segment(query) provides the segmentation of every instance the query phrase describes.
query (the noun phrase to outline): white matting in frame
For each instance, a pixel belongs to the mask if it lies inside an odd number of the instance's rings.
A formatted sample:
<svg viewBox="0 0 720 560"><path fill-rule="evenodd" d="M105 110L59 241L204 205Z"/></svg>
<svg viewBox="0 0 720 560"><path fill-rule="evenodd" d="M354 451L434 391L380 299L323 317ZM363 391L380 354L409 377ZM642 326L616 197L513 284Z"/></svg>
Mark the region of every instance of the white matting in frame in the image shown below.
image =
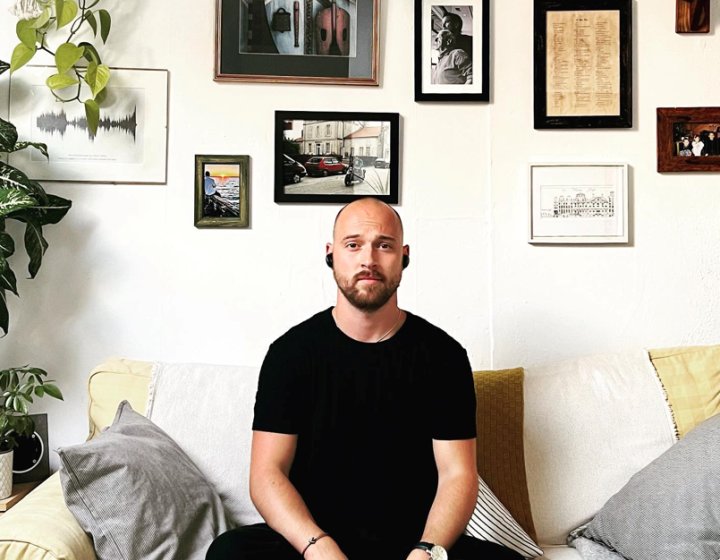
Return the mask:
<svg viewBox="0 0 720 560"><path fill-rule="evenodd" d="M629 239L628 230L628 165L623 163L589 163L585 164L530 164L530 244L588 244L627 243Z"/></svg>
<svg viewBox="0 0 720 560"><path fill-rule="evenodd" d="M106 183L167 183L167 164L168 70L158 70L113 68L106 100L101 108L99 126L95 138L89 133L82 104L75 102L61 103L55 100L45 83L46 78L53 73L53 66L27 66L13 74L10 86L10 121L16 125L20 139L47 144L50 157L48 162L37 150L26 150L11 155L10 163L18 167L34 180Z"/></svg>

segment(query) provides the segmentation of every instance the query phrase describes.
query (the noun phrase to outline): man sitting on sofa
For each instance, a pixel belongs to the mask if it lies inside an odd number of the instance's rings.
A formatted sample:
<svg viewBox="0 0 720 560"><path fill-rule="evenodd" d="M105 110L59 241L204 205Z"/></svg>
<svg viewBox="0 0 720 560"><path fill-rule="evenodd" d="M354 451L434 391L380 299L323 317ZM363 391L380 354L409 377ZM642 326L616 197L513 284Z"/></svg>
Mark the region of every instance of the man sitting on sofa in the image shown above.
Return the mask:
<svg viewBox="0 0 720 560"><path fill-rule="evenodd" d="M471 370L465 350L445 332L398 306L396 292L409 259L409 247L403 244L403 227L399 214L389 206L373 198L363 198L344 207L336 217L332 243L327 243L326 258L337 284L337 304L289 330L271 345L261 370L255 408L250 480L251 499L267 523L227 531L215 540L207 553L208 560L298 560L333 560L370 558L384 560L471 559L516 560L522 557L502 546L461 535L472 514L478 492L475 453L475 397Z"/></svg>

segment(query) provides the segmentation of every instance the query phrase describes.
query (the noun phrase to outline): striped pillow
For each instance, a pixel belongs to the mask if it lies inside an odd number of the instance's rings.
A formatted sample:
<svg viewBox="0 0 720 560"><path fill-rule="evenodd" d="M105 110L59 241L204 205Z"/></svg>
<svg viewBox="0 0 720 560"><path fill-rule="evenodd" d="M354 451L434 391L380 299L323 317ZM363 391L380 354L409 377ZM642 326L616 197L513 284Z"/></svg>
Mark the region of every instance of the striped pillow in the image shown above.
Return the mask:
<svg viewBox="0 0 720 560"><path fill-rule="evenodd" d="M474 512L466 529L465 534L479 539L496 543L507 547L517 552L526 558L533 558L543 555L542 551L525 531L519 525L482 479L478 476L479 486L478 495Z"/></svg>

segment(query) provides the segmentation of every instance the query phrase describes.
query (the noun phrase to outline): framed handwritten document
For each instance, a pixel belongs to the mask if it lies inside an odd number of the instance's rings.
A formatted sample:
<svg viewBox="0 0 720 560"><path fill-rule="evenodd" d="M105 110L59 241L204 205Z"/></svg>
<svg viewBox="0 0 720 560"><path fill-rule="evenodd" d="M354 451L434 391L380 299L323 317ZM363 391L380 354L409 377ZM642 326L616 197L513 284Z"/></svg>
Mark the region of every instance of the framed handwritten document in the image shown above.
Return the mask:
<svg viewBox="0 0 720 560"><path fill-rule="evenodd" d="M632 126L632 0L535 0L534 15L534 66L535 70L534 91L534 125L535 129L560 128L628 128Z"/></svg>

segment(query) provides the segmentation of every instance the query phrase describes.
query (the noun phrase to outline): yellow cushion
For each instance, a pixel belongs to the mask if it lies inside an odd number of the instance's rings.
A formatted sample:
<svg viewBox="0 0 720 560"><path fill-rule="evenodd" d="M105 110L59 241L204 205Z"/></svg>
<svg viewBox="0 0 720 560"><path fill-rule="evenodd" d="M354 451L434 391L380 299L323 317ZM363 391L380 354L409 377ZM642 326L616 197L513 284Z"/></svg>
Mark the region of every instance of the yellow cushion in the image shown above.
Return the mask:
<svg viewBox="0 0 720 560"><path fill-rule="evenodd" d="M683 437L694 427L708 418L720 412L720 345L707 346L685 347L651 350L650 357L664 387L677 427L679 437Z"/></svg>
<svg viewBox="0 0 720 560"><path fill-rule="evenodd" d="M477 460L478 472L497 497L510 512L519 525L536 541L536 533L531 512L525 467L523 435L524 417L524 402L523 389L524 371L522 367L515 369L473 372L477 401Z"/></svg>
<svg viewBox="0 0 720 560"><path fill-rule="evenodd" d="M58 473L55 473L10 510L0 517L0 559L44 560L96 560L91 540L85 533L65 505Z"/></svg>
<svg viewBox="0 0 720 560"><path fill-rule="evenodd" d="M111 424L115 416L119 403L124 400L128 400L135 411L144 415L146 411L149 385L151 378L153 364L149 362L115 358L110 358L92 371L88 382L90 431L88 439L95 437L100 431Z"/></svg>

